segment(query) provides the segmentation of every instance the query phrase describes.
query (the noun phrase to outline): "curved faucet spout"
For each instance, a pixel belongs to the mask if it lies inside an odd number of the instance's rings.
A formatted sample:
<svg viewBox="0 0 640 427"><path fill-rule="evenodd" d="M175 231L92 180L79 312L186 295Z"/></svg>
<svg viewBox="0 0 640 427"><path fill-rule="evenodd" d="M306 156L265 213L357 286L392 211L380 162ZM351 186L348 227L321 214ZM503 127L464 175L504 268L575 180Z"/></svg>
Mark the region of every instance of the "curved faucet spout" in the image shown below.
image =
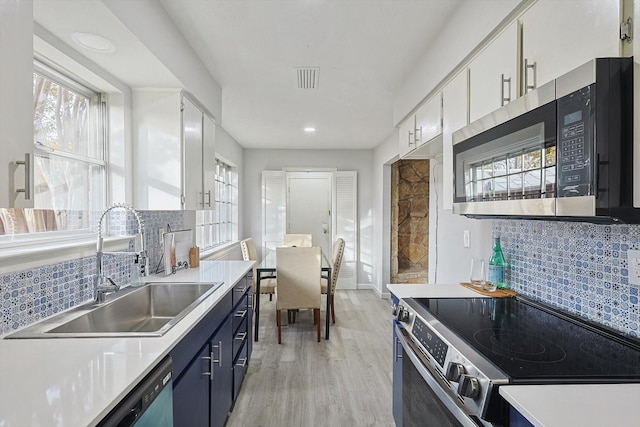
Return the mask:
<svg viewBox="0 0 640 427"><path fill-rule="evenodd" d="M139 264L140 276L148 276L148 261L145 249L144 228L144 223L138 211L126 204L122 203L116 203L102 212L98 222L98 228L96 250L96 265L97 273L95 283L96 302L100 302L100 295L104 295L104 291L117 291L120 287L114 283L112 279L105 276L103 272L103 254L105 253L103 249L103 233L102 224L105 217L111 210L118 209L124 209L134 215L136 219L138 228L136 238L140 243L133 253L137 254L136 261Z"/></svg>

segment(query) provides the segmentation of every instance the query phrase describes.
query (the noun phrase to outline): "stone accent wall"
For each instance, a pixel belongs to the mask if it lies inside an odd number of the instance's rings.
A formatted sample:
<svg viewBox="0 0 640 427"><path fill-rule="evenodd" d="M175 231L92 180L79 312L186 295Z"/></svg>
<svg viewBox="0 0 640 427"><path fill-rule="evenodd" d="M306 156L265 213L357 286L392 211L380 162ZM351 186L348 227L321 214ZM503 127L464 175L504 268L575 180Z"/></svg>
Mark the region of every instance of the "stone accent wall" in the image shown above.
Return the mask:
<svg viewBox="0 0 640 427"><path fill-rule="evenodd" d="M396 283L425 283L428 279L429 215L429 188L430 166L429 160L400 160L392 165L392 201L391 260L391 282Z"/></svg>

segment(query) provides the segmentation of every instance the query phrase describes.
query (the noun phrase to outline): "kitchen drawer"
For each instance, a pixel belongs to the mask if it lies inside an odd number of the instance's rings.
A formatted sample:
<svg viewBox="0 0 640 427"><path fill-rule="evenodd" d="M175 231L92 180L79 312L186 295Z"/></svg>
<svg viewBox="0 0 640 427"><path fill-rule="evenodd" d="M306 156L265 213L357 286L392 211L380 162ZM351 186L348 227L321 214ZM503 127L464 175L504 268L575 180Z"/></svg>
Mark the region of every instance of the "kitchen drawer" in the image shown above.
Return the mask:
<svg viewBox="0 0 640 427"><path fill-rule="evenodd" d="M233 299L232 304L234 307L244 298L248 290L250 289L251 285L246 275L234 286L232 294Z"/></svg>
<svg viewBox="0 0 640 427"><path fill-rule="evenodd" d="M243 322L235 333L233 341L233 359L235 360L243 346L249 339L248 329L249 331L248 322Z"/></svg>
<svg viewBox="0 0 640 427"><path fill-rule="evenodd" d="M248 296L246 293L243 298L239 304L234 309L232 314L233 318L233 328L234 334L242 324L246 324L249 315L248 300Z"/></svg>
<svg viewBox="0 0 640 427"><path fill-rule="evenodd" d="M248 347L245 340L245 342L234 361L233 368L233 400L235 401L239 393L246 371L248 367L248 356L247 351Z"/></svg>

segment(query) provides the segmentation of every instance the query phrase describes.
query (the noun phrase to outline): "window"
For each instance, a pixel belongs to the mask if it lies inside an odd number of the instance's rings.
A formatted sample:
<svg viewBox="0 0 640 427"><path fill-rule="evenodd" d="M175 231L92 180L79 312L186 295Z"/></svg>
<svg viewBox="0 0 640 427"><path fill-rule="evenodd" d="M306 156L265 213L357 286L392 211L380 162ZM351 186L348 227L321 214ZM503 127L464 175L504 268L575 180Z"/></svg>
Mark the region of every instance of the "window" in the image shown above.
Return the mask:
<svg viewBox="0 0 640 427"><path fill-rule="evenodd" d="M106 119L100 94L39 62L35 62L33 77L33 114L34 146L33 179L34 209L0 209L0 234L12 235L22 233L33 233L53 231L89 230L91 211L100 211L104 207L106 187L105 137Z"/></svg>
<svg viewBox="0 0 640 427"><path fill-rule="evenodd" d="M92 91L76 82L36 62L33 78L34 110L34 184L34 208L60 210L101 210L104 204L105 184L105 156L104 135L102 124L100 94Z"/></svg>
<svg viewBox="0 0 640 427"><path fill-rule="evenodd" d="M215 169L215 201L213 210L208 210L198 211L196 217L197 241L197 245L203 250L211 249L229 242L236 241L238 237L238 176L237 169L217 159Z"/></svg>

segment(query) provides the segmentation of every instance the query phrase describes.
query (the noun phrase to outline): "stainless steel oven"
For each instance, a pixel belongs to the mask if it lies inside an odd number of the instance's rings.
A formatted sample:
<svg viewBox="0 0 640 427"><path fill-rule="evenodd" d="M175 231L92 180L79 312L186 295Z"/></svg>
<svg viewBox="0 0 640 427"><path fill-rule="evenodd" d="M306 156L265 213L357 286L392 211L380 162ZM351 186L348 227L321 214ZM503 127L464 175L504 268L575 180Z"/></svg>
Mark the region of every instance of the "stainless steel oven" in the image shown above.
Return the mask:
<svg viewBox="0 0 640 427"><path fill-rule="evenodd" d="M511 384L571 384L640 382L640 342L628 337L623 337L597 326L555 311L549 307L525 298L410 298L399 300L395 310L395 333L402 348L402 425L409 426L509 426L510 408L498 393L499 387Z"/></svg>

